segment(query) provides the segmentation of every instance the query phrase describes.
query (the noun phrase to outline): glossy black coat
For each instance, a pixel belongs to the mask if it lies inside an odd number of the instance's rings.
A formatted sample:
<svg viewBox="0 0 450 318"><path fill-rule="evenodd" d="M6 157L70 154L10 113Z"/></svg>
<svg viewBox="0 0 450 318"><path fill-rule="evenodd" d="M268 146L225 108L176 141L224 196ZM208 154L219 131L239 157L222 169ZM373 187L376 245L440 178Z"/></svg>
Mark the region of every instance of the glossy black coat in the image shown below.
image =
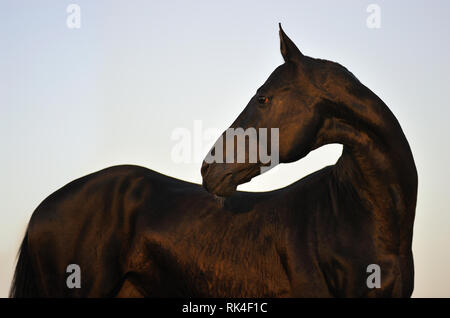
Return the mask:
<svg viewBox="0 0 450 318"><path fill-rule="evenodd" d="M280 131L280 161L286 163L300 159L312 150L329 143L340 143L344 145L342 156L335 165L324 168L284 188L271 192L252 193L236 191L236 186L259 174L260 163L223 164L219 163L203 164L202 171L204 187L172 178L139 166L120 166L108 168L71 182L45 199L34 212L22 245L11 293L12 297L116 297L162 296L225 297L409 297L413 290L414 272L411 245L417 193L417 173L408 143L397 121L384 103L342 66L333 62L305 57L280 28L281 50L286 63L276 69L251 100L232 127L278 127ZM69 289L66 285L66 266L74 263L81 267L81 289ZM366 268L370 264L378 264L381 269L381 288L368 289ZM270 103L261 107L261 96L270 96Z"/></svg>

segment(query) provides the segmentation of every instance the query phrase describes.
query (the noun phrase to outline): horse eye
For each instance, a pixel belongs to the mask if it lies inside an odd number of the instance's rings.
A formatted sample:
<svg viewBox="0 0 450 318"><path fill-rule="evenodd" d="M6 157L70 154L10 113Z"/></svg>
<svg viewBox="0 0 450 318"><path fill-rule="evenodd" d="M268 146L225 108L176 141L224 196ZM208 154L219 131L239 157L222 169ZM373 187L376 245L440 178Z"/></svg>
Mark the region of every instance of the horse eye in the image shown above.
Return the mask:
<svg viewBox="0 0 450 318"><path fill-rule="evenodd" d="M258 99L259 104L265 104L269 102L269 98L265 96L259 96Z"/></svg>

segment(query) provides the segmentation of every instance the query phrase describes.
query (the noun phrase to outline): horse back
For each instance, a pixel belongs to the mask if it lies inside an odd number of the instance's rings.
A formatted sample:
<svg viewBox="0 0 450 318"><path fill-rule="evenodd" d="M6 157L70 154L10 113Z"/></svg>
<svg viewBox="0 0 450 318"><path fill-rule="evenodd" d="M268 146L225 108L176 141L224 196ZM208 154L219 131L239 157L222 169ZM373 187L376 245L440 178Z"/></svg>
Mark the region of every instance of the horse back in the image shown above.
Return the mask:
<svg viewBox="0 0 450 318"><path fill-rule="evenodd" d="M111 167L86 176L69 183L46 198L33 213L28 228L28 238L30 255L34 266L36 276L45 296L111 296L120 288L123 278L122 274L126 269L130 251L135 244L135 240L142 224L147 222L138 220L142 215L153 216L154 220L163 209L160 205L167 204L167 198L163 193L166 189L183 190L192 189L198 192L202 187L189 183L171 178L139 166L124 165ZM68 288L66 280L69 275L66 271L69 264L76 264L80 267L82 288Z"/></svg>

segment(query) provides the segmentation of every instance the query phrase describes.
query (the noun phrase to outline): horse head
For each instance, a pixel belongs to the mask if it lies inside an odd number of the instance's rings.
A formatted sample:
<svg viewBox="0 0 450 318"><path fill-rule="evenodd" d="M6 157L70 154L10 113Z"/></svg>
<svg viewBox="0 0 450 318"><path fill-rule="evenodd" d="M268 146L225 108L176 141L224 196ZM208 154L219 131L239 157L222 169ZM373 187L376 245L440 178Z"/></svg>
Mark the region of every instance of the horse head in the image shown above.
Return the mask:
<svg viewBox="0 0 450 318"><path fill-rule="evenodd" d="M324 108L329 101L333 100L332 83L340 80L333 76L333 69L346 70L339 65L330 61L315 59L303 55L297 47L285 33L280 24L280 47L285 63L277 67L262 86L258 89L245 108L228 130L222 134L203 162L201 171L203 179L203 185L208 191L219 196L230 196L235 190L238 185L247 182L261 173L268 163L261 160L261 154L266 143L262 142L256 143L256 147L250 147L252 134L258 139L268 136L273 138L273 132L277 133L278 140L268 143L268 150L277 152L278 158L272 158L271 167L279 163L287 163L299 160L308 154L312 150L318 147L317 140L317 135L323 119ZM227 131L240 128L247 138L243 145L245 161L235 160L239 151L238 142L230 144L234 149L231 160L206 160L212 155L217 155L218 148L222 149L219 159L225 158L230 145L225 139ZM266 129L263 136L261 128ZM258 160L250 160L252 156Z"/></svg>

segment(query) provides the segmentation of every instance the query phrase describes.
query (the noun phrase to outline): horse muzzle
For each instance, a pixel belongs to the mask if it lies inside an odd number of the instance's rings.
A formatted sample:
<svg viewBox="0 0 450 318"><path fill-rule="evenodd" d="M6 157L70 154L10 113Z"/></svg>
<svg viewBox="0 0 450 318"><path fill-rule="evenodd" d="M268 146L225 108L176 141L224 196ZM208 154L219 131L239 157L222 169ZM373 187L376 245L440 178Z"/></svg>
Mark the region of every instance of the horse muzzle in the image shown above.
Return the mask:
<svg viewBox="0 0 450 318"><path fill-rule="evenodd" d="M201 172L203 179L203 187L209 192L218 196L225 197L231 196L236 190L237 184L234 180L232 171L229 168L229 164L221 164L213 163L209 164L203 161Z"/></svg>

